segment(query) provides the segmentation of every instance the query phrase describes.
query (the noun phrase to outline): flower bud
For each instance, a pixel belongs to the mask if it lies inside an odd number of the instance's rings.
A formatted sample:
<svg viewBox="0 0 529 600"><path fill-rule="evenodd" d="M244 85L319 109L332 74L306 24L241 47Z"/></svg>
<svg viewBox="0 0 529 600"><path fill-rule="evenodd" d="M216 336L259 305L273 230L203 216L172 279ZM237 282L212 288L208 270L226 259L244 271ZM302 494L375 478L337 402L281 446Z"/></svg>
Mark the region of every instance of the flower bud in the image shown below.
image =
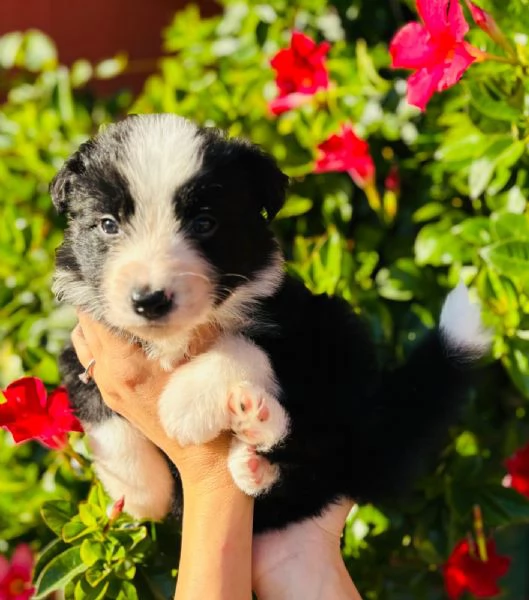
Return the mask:
<svg viewBox="0 0 529 600"><path fill-rule="evenodd" d="M512 53L513 51L512 46L500 29L493 17L486 11L475 4L470 0L466 0L467 5L474 21L478 27L488 34L491 39L504 48L507 52Z"/></svg>

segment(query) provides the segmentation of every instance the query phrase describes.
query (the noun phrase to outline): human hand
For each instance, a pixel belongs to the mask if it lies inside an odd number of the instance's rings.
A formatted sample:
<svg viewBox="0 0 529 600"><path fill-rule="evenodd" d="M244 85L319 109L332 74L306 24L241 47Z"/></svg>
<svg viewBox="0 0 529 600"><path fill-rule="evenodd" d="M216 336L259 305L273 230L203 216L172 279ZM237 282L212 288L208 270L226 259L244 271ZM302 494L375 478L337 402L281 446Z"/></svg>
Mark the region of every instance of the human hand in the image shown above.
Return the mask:
<svg viewBox="0 0 529 600"><path fill-rule="evenodd" d="M142 347L116 335L86 314L79 311L79 323L71 335L71 339L81 364L86 368L93 358L96 362L90 370L91 375L97 385L106 404L113 410L121 415L168 455L178 468L184 483L206 485L233 484L226 467L230 436L227 432L209 443L198 446L180 447L176 441L167 436L160 422L158 414L158 400L173 373L163 370L158 361L147 358Z"/></svg>
<svg viewBox="0 0 529 600"><path fill-rule="evenodd" d="M286 529L262 534L254 538L253 546L252 587L260 600L296 600L300 598L307 600L361 600L341 557L340 540L345 521L353 504L351 500L343 499L339 503L331 505L321 516L290 525Z"/></svg>
<svg viewBox="0 0 529 600"><path fill-rule="evenodd" d="M231 435L228 431L206 444L182 447L166 435L158 415L158 399L172 374L162 370L157 361L148 359L140 347L114 335L108 329L81 312L78 325L72 334L72 342L82 365L87 368L93 358L96 362L90 372L108 406L126 419L164 452L177 466L182 479L185 503L179 573L175 599L188 600L207 598L211 600L249 600L251 586L251 555L253 500L236 487L228 471L227 459ZM200 338L207 344L208 334L206 330Z"/></svg>

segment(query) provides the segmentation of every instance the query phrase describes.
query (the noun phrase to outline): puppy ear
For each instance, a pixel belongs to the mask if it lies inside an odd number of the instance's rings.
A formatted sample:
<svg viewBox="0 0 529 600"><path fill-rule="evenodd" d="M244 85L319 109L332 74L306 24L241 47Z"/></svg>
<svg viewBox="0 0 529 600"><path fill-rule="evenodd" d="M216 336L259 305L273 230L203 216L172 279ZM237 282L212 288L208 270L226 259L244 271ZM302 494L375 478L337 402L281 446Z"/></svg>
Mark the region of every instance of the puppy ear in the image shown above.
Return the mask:
<svg viewBox="0 0 529 600"><path fill-rule="evenodd" d="M243 141L241 146L241 159L242 167L246 173L252 194L258 204L257 209L266 216L267 221L271 221L283 206L285 202L289 179L279 168L274 158L257 146Z"/></svg>
<svg viewBox="0 0 529 600"><path fill-rule="evenodd" d="M73 190L74 184L78 176L83 174L86 170L86 159L95 144L91 140L82 144L79 148L64 164L57 174L50 183L49 190L53 203L59 214L67 212L71 195Z"/></svg>

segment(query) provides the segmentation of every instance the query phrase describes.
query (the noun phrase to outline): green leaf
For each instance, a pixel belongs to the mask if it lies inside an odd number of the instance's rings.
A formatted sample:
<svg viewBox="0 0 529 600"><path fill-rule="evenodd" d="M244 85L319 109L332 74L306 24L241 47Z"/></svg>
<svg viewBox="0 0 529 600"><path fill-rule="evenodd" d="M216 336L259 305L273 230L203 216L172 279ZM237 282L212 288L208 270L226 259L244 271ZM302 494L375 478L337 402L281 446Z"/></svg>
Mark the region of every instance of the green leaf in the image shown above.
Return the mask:
<svg viewBox="0 0 529 600"><path fill-rule="evenodd" d="M288 198L286 203L276 216L276 219L282 219L289 218L302 215L308 212L312 208L313 204L312 200L308 198L304 198L300 196L293 195Z"/></svg>
<svg viewBox="0 0 529 600"><path fill-rule="evenodd" d="M26 34L24 49L24 65L28 70L35 71L40 71L44 69L49 69L55 67L57 63L57 50L52 40L45 34L37 30L33 30Z"/></svg>
<svg viewBox="0 0 529 600"><path fill-rule="evenodd" d="M529 500L511 488L507 488L501 485L485 485L480 488L476 502L482 507L484 521L488 527L493 527L525 523L529 523Z"/></svg>
<svg viewBox="0 0 529 600"><path fill-rule="evenodd" d="M110 500L106 494L103 487L100 482L96 482L91 488L86 502L90 505L99 507L105 514Z"/></svg>
<svg viewBox="0 0 529 600"><path fill-rule="evenodd" d="M462 456L474 456L478 454L479 448L478 441L476 437L471 431L465 431L457 437L455 443L456 452Z"/></svg>
<svg viewBox="0 0 529 600"><path fill-rule="evenodd" d="M476 199L485 191L493 175L495 167L495 161L491 158L485 156L474 161L471 165L469 173L469 182L468 182L471 198Z"/></svg>
<svg viewBox="0 0 529 600"><path fill-rule="evenodd" d="M104 60L97 64L94 71L95 76L100 79L111 79L122 73L126 68L128 61L127 56L123 54L119 54L113 58Z"/></svg>
<svg viewBox="0 0 529 600"><path fill-rule="evenodd" d="M430 202L420 207L413 215L413 221L416 223L420 223L435 219L441 215L445 212L446 208L442 203L434 202Z"/></svg>
<svg viewBox="0 0 529 600"><path fill-rule="evenodd" d="M44 548L40 552L36 563L34 567L33 574L34 579L38 578L43 569L50 563L53 558L65 551L69 547L63 541L62 539L55 539Z"/></svg>
<svg viewBox="0 0 529 600"><path fill-rule="evenodd" d="M529 241L518 240L499 242L481 250L481 255L483 259L501 274L524 281L529 280Z"/></svg>
<svg viewBox="0 0 529 600"><path fill-rule="evenodd" d="M81 556L84 563L89 567L93 566L96 562L100 560L104 560L106 555L105 546L101 542L85 539L82 543L80 548Z"/></svg>
<svg viewBox="0 0 529 600"><path fill-rule="evenodd" d="M95 527L88 527L77 518L79 517L76 517L69 522L70 523L65 524L62 530L62 536L64 540L69 543L78 540L96 529Z"/></svg>
<svg viewBox="0 0 529 600"><path fill-rule="evenodd" d="M482 114L491 119L498 121L516 122L520 119L522 114L520 110L513 107L508 104L505 98L496 100L491 95L486 85L467 80L466 83L471 95L471 105Z"/></svg>
<svg viewBox="0 0 529 600"><path fill-rule="evenodd" d="M125 581L121 584L120 590L115 600L138 600L138 595L134 585L129 582Z"/></svg>
<svg viewBox="0 0 529 600"><path fill-rule="evenodd" d="M423 265L430 264L436 266L448 265L457 262L461 262L465 257L469 256L469 247L464 241L454 236L450 230L448 230L449 224L440 222L427 225L422 228L415 241L415 251L416 261L418 265Z"/></svg>
<svg viewBox="0 0 529 600"><path fill-rule="evenodd" d="M76 512L75 506L70 502L63 500L57 500L55 501L45 502L41 509L41 514L43 519L46 524L53 532L59 536L62 535L62 530L65 524L69 522Z"/></svg>
<svg viewBox="0 0 529 600"><path fill-rule="evenodd" d="M527 398L529 398L529 343L521 340L514 340L509 343L506 353L502 357L502 362L511 379L520 392Z"/></svg>
<svg viewBox="0 0 529 600"><path fill-rule="evenodd" d="M87 569L81 558L80 551L80 547L75 546L56 556L43 570L35 585L36 589L34 599L38 600L46 598L51 592L62 589L71 581Z"/></svg>
<svg viewBox="0 0 529 600"><path fill-rule="evenodd" d="M92 65L87 61L82 59L75 62L72 64L70 76L72 87L80 87L84 85L91 79L93 72Z"/></svg>
<svg viewBox="0 0 529 600"><path fill-rule="evenodd" d="M452 234L459 237L469 243L476 246L481 247L491 243L492 239L490 229L490 222L488 218L484 217L471 217L452 227Z"/></svg>
<svg viewBox="0 0 529 600"><path fill-rule="evenodd" d="M94 587L90 585L86 579L81 579L76 585L74 595L74 600L103 600L108 597L107 593L110 583L107 581L103 581Z"/></svg>
<svg viewBox="0 0 529 600"><path fill-rule="evenodd" d="M497 240L508 240L512 239L529 240L529 217L525 214L516 214L508 212L503 212L499 213L493 213L490 218L491 230Z"/></svg>
<svg viewBox="0 0 529 600"><path fill-rule="evenodd" d="M116 565L115 565L113 569L115 573L119 578L127 580L131 580L135 577L136 571L136 565L130 560L126 559L121 561Z"/></svg>
<svg viewBox="0 0 529 600"><path fill-rule="evenodd" d="M79 505L79 517L82 523L87 527L92 528L96 528L98 524L98 518L102 517L101 511L98 507L87 502L84 502Z"/></svg>
<svg viewBox="0 0 529 600"><path fill-rule="evenodd" d="M381 269L377 275L376 280L379 293L382 297L392 300L401 301L409 301L421 290L422 282L421 271L412 259L400 259L388 269Z"/></svg>
<svg viewBox="0 0 529 600"><path fill-rule="evenodd" d="M10 69L14 67L17 61L17 57L21 48L24 38L21 32L11 32L13 33L8 33L0 37L0 67L6 69Z"/></svg>
<svg viewBox="0 0 529 600"><path fill-rule="evenodd" d="M107 577L110 573L110 569L107 565L96 564L88 569L85 576L89 584L93 587L100 585Z"/></svg>

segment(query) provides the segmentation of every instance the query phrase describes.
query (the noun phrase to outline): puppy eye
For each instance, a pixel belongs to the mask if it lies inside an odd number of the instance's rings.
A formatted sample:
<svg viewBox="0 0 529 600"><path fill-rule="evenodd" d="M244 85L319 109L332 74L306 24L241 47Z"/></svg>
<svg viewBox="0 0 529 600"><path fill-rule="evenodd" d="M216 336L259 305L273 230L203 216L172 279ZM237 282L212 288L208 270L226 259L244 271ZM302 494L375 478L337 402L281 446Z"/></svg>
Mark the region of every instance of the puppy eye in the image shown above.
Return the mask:
<svg viewBox="0 0 529 600"><path fill-rule="evenodd" d="M110 217L105 217L100 220L100 228L105 234L112 235L119 233L119 226L116 220Z"/></svg>
<svg viewBox="0 0 529 600"><path fill-rule="evenodd" d="M191 226L192 232L199 237L206 238L210 236L214 233L217 228L218 224L215 218L210 215L199 215L192 221Z"/></svg>

